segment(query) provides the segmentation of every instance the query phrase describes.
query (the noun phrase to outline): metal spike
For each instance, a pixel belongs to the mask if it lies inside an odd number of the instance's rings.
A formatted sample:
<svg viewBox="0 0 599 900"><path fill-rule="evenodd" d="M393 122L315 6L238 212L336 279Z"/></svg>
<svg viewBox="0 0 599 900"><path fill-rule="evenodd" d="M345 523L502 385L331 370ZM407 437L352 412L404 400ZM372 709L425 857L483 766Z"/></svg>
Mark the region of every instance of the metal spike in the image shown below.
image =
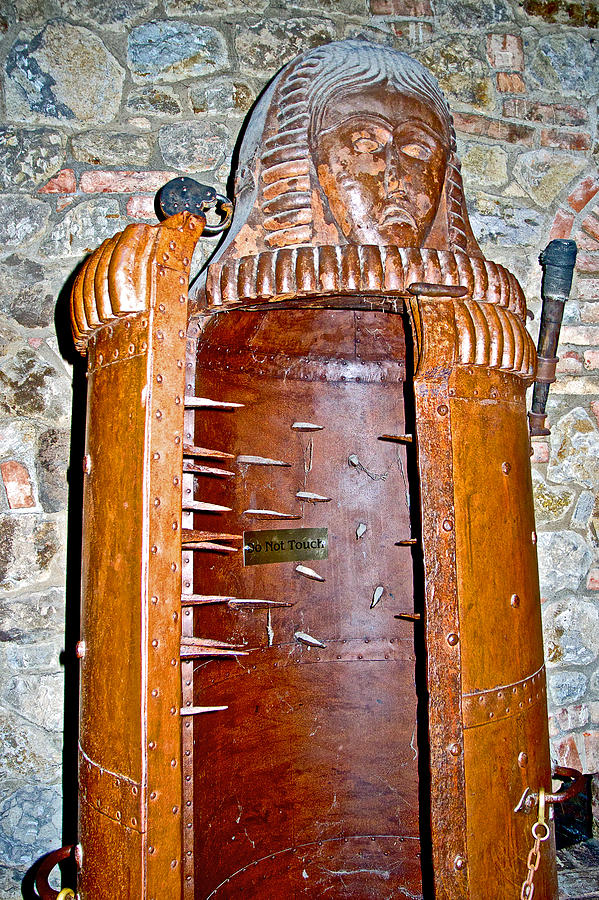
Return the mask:
<svg viewBox="0 0 599 900"><path fill-rule="evenodd" d="M225 553L238 553L239 548L210 541L200 541L196 542L188 542L185 546L185 550L200 551L218 552Z"/></svg>
<svg viewBox="0 0 599 900"><path fill-rule="evenodd" d="M201 447L189 444L184 444L183 449L184 455L220 459L233 459L235 458L234 454L224 452L208 448Z"/></svg>
<svg viewBox="0 0 599 900"><path fill-rule="evenodd" d="M309 432L319 431L324 429L324 426L322 426L307 422L294 422L291 427L293 429L298 431Z"/></svg>
<svg viewBox="0 0 599 900"><path fill-rule="evenodd" d="M233 409L245 407L245 404L240 403L214 400L209 398L194 397L186 396L184 402L186 408L203 408L226 409Z"/></svg>
<svg viewBox="0 0 599 900"><path fill-rule="evenodd" d="M297 565L295 569L298 573L313 580L324 582L325 578L312 569L308 567L301 565Z"/></svg>
<svg viewBox="0 0 599 900"><path fill-rule="evenodd" d="M189 500L183 500L182 506L182 510L191 511L213 513L217 513L232 511L231 508L205 502Z"/></svg>
<svg viewBox="0 0 599 900"><path fill-rule="evenodd" d="M304 491L300 491L296 493L296 498L304 501L313 502L330 502L331 498L311 492Z"/></svg>
<svg viewBox="0 0 599 900"><path fill-rule="evenodd" d="M409 538L411 539L405 539L395 542L395 546L412 546L417 545L418 541L414 538Z"/></svg>
<svg viewBox="0 0 599 900"><path fill-rule="evenodd" d="M250 599L241 599L233 598L228 601L229 607L233 608L254 607L259 608L264 607L266 608L293 607L295 603L280 601Z"/></svg>
<svg viewBox="0 0 599 900"><path fill-rule="evenodd" d="M243 511L243 515L249 515L256 518L279 519L300 519L301 515L281 512L280 511L265 509L248 509Z"/></svg>
<svg viewBox="0 0 599 900"><path fill-rule="evenodd" d="M356 529L356 539L359 540L365 533L367 529L367 525L363 523L359 523Z"/></svg>
<svg viewBox="0 0 599 900"><path fill-rule="evenodd" d="M182 529L182 544L184 545L198 541L209 541L213 540L220 541L235 541L243 539L243 535L188 529Z"/></svg>
<svg viewBox="0 0 599 900"><path fill-rule="evenodd" d="M190 461L184 460L182 471L202 475L207 475L219 477L236 477L236 473L231 471L213 467L196 464Z"/></svg>
<svg viewBox="0 0 599 900"><path fill-rule="evenodd" d="M186 659L206 657L234 657L248 655L249 651L231 650L207 646L182 644L180 654L181 658Z"/></svg>
<svg viewBox="0 0 599 900"><path fill-rule="evenodd" d="M326 648L326 644L310 635L301 631L297 631L294 635L295 639L299 642L313 647Z"/></svg>
<svg viewBox="0 0 599 900"><path fill-rule="evenodd" d="M418 613L401 613L393 616L394 618L403 620L414 621L418 621L421 619L421 615Z"/></svg>
<svg viewBox="0 0 599 900"><path fill-rule="evenodd" d="M378 437L379 440L383 441L387 441L399 443L413 443L413 435L410 434L396 435L385 434Z"/></svg>
<svg viewBox="0 0 599 900"><path fill-rule="evenodd" d="M183 594L181 597L181 604L183 607L196 605L228 603L237 598L226 596L190 594Z"/></svg>
<svg viewBox="0 0 599 900"><path fill-rule="evenodd" d="M379 603L384 592L384 587L380 585L375 588L370 606L370 609L372 609Z"/></svg>
<svg viewBox="0 0 599 900"><path fill-rule="evenodd" d="M190 645L204 646L227 650L242 650L245 645L239 644L232 644L228 642L214 639L192 636L183 636L181 640L181 644Z"/></svg>
<svg viewBox="0 0 599 900"><path fill-rule="evenodd" d="M243 455L237 456L237 463L241 465L255 465L274 466L291 467L290 463L283 461L259 456Z"/></svg>
<svg viewBox="0 0 599 900"><path fill-rule="evenodd" d="M197 706L193 706L189 707L180 708L180 715L187 716L228 710L229 706L209 706L205 707Z"/></svg>

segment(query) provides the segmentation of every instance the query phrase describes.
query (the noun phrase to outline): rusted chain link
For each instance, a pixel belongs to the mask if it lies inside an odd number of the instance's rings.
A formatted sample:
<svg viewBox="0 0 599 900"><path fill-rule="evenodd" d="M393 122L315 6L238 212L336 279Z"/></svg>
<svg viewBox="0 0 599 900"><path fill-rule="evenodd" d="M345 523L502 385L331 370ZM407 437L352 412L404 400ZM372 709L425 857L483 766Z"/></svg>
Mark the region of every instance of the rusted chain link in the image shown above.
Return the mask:
<svg viewBox="0 0 599 900"><path fill-rule="evenodd" d="M539 867L541 859L541 844L549 838L550 830L548 825L545 820L545 790L541 787L539 791L538 812L538 817L531 830L534 841L533 847L529 852L527 860L527 875L521 887L520 900L532 900L535 890L534 881L534 877Z"/></svg>

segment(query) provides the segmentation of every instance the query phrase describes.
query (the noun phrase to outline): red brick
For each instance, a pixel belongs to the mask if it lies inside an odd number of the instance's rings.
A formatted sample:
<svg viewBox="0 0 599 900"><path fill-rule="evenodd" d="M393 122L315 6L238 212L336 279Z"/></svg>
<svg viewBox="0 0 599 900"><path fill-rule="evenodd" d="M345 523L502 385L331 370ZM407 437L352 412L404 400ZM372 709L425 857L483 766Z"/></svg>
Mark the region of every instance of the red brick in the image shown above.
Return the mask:
<svg viewBox="0 0 599 900"><path fill-rule="evenodd" d="M574 220L574 215L566 210L558 209L553 222L550 233L550 239L568 239L570 236Z"/></svg>
<svg viewBox="0 0 599 900"><path fill-rule="evenodd" d="M526 86L520 74L514 73L499 72L497 75L497 88L500 93L526 93Z"/></svg>
<svg viewBox="0 0 599 900"><path fill-rule="evenodd" d="M126 208L127 214L130 218L147 219L156 221L156 216L154 195L137 195L129 198Z"/></svg>
<svg viewBox="0 0 599 900"><path fill-rule="evenodd" d="M587 278L578 278L577 285L578 298L581 300L585 300L594 301L599 300L599 279Z"/></svg>
<svg viewBox="0 0 599 900"><path fill-rule="evenodd" d="M578 273L595 275L599 273L599 255L588 252L578 253L576 265Z"/></svg>
<svg viewBox="0 0 599 900"><path fill-rule="evenodd" d="M580 212L597 193L599 190L599 181L596 176L588 175L581 180L576 187L568 197L569 204L576 212Z"/></svg>
<svg viewBox="0 0 599 900"><path fill-rule="evenodd" d="M597 401L592 401L590 404L591 411L595 417L598 425L599 425L599 401L595 400Z"/></svg>
<svg viewBox="0 0 599 900"><path fill-rule="evenodd" d="M76 177L73 169L63 169L47 182L44 186L39 189L39 193L58 193L67 194L76 192Z"/></svg>
<svg viewBox="0 0 599 900"><path fill-rule="evenodd" d="M524 60L522 40L518 35L504 34L487 34L487 55L490 65L494 68L504 70L512 70L523 71L524 67Z"/></svg>
<svg viewBox="0 0 599 900"><path fill-rule="evenodd" d="M112 171L95 170L84 172L80 177L80 187L82 191L91 193L96 192L102 193L106 192L129 193L140 191L156 191L173 177L173 173L164 171Z"/></svg>
<svg viewBox="0 0 599 900"><path fill-rule="evenodd" d="M583 356L575 351L566 351L565 353L561 353L557 364L556 371L560 374L578 374L582 373L583 367Z"/></svg>
<svg viewBox="0 0 599 900"><path fill-rule="evenodd" d="M582 771L583 768L577 744L574 735L568 735L560 740L552 743L557 755L557 760L558 764L576 769Z"/></svg>
<svg viewBox="0 0 599 900"><path fill-rule="evenodd" d="M532 128L499 120L487 118L483 116L472 114L454 113L455 128L459 131L471 134L475 134L513 143L521 144L525 146L532 147L534 143L535 133Z"/></svg>
<svg viewBox="0 0 599 900"><path fill-rule="evenodd" d="M503 103L503 115L509 118L517 118L529 121L533 121L556 126L573 126L584 125L588 120L588 112L583 108L570 105L554 104L545 104L520 98L506 99Z"/></svg>
<svg viewBox="0 0 599 900"><path fill-rule="evenodd" d="M599 731L595 731L583 732L586 763L584 770L587 773L597 773L599 770Z"/></svg>
<svg viewBox="0 0 599 900"><path fill-rule="evenodd" d="M56 207L57 213L64 209L72 205L74 199L73 196L65 196L61 197L58 197L56 201Z"/></svg>
<svg viewBox="0 0 599 900"><path fill-rule="evenodd" d="M582 227L587 233L597 240L599 240L599 217L596 212L591 214L582 221Z"/></svg>
<svg viewBox="0 0 599 900"><path fill-rule="evenodd" d="M43 339L39 337L33 337L28 339L28 344L34 349L39 349L39 348L43 343Z"/></svg>
<svg viewBox="0 0 599 900"><path fill-rule="evenodd" d="M594 370L599 369L599 349L592 349L584 351L584 365L585 369L590 370Z"/></svg>
<svg viewBox="0 0 599 900"><path fill-rule="evenodd" d="M430 0L370 0L370 10L372 14L377 15L427 16L432 16L433 12Z"/></svg>
<svg viewBox="0 0 599 900"><path fill-rule="evenodd" d="M582 151L590 149L591 145L591 137L589 133L583 132L571 132L561 131L557 129L541 129L541 146L576 151Z"/></svg>
<svg viewBox="0 0 599 900"><path fill-rule="evenodd" d="M599 248L599 241L584 232L578 231L574 238L577 244L579 252L581 250L597 251Z"/></svg>
<svg viewBox="0 0 599 900"><path fill-rule="evenodd" d="M580 308L581 322L592 324L599 324L599 303L595 302L588 303L581 303Z"/></svg>
<svg viewBox="0 0 599 900"><path fill-rule="evenodd" d="M0 469L6 493L9 506L12 509L29 508L35 506L35 501L33 495L33 491L27 468L22 464L13 460L0 463Z"/></svg>
<svg viewBox="0 0 599 900"><path fill-rule="evenodd" d="M588 590L599 591L599 568L595 567L590 569L587 578L586 586Z"/></svg>
<svg viewBox="0 0 599 900"><path fill-rule="evenodd" d="M540 440L537 438L533 438L531 442L533 451L531 459L532 462L541 463L547 463L549 459L550 448L547 440Z"/></svg>

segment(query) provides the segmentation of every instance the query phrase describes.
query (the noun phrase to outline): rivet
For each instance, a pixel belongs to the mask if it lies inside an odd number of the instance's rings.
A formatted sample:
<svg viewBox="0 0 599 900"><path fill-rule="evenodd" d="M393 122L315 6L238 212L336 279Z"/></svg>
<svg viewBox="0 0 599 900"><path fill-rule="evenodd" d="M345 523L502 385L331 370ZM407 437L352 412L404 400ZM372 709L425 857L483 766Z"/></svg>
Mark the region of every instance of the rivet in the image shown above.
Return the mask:
<svg viewBox="0 0 599 900"><path fill-rule="evenodd" d="M119 822L121 820L122 816L121 812L117 810L116 813L116 818Z"/></svg>
<svg viewBox="0 0 599 900"><path fill-rule="evenodd" d="M461 752L461 748L457 742L453 742L448 748L451 755L455 757L459 756Z"/></svg>
<svg viewBox="0 0 599 900"><path fill-rule="evenodd" d="M170 250L173 251L176 249L176 245L174 241L170 241L169 246Z"/></svg>
<svg viewBox="0 0 599 900"><path fill-rule="evenodd" d="M153 639L151 643L153 648L155 648L156 649L159 645L159 643L157 639Z"/></svg>
<svg viewBox="0 0 599 900"><path fill-rule="evenodd" d="M153 455L153 459L157 460L160 459L160 453L158 452L154 452Z"/></svg>
<svg viewBox="0 0 599 900"><path fill-rule="evenodd" d="M190 261L189 258L185 256L182 261L184 266L190 265L189 264Z"/></svg>
<svg viewBox="0 0 599 900"><path fill-rule="evenodd" d="M440 416L444 416L448 414L448 409L447 405L443 404L442 404L438 406L437 411Z"/></svg>
<svg viewBox="0 0 599 900"><path fill-rule="evenodd" d="M528 764L528 756L526 752L520 752L518 756L518 764L521 768L525 768Z"/></svg>
<svg viewBox="0 0 599 900"><path fill-rule="evenodd" d="M185 284L186 279L182 276L179 277L179 282L181 285Z"/></svg>
<svg viewBox="0 0 599 900"><path fill-rule="evenodd" d="M151 597L151 600L152 604L156 605L158 602L158 597L154 595L154 596Z"/></svg>
<svg viewBox="0 0 599 900"><path fill-rule="evenodd" d="M156 554L158 551L158 549L156 545L153 545L151 548L151 550L152 554Z"/></svg>
<svg viewBox="0 0 599 900"><path fill-rule="evenodd" d="M183 339L185 338L185 334L184 330L179 330L179 336L182 340Z"/></svg>
<svg viewBox="0 0 599 900"><path fill-rule="evenodd" d="M154 506L156 507L160 506L161 503L160 498L159 499L158 497L154 499Z"/></svg>
<svg viewBox="0 0 599 900"><path fill-rule="evenodd" d="M175 869L177 866L177 860L173 859L170 865L172 869Z"/></svg>
<svg viewBox="0 0 599 900"><path fill-rule="evenodd" d="M131 819L131 823L134 827L135 826L137 825L137 821L136 817L132 817Z"/></svg>
<svg viewBox="0 0 599 900"><path fill-rule="evenodd" d="M76 658L83 659L86 653L86 642L83 640L81 640L76 643L75 652Z"/></svg>
<svg viewBox="0 0 599 900"><path fill-rule="evenodd" d="M81 844L76 844L74 851L74 857L77 867L81 868L83 861L83 849Z"/></svg>
<svg viewBox="0 0 599 900"><path fill-rule="evenodd" d="M162 418L162 414L161 410L157 410L155 416L156 414L156 419L160 420Z"/></svg>
<svg viewBox="0 0 599 900"><path fill-rule="evenodd" d="M510 599L510 603L513 608L516 608L520 606L520 598L517 593L513 593Z"/></svg>
<svg viewBox="0 0 599 900"><path fill-rule="evenodd" d="M537 541L537 535L535 531L533 531L531 535L531 540L533 545L536 545Z"/></svg>
<svg viewBox="0 0 599 900"><path fill-rule="evenodd" d="M174 806L172 809L172 813L176 816L179 812L179 808L178 806Z"/></svg>
<svg viewBox="0 0 599 900"><path fill-rule="evenodd" d="M454 868L458 871L464 870L466 866L466 862L464 858L460 855L455 857L454 864Z"/></svg>
<svg viewBox="0 0 599 900"><path fill-rule="evenodd" d="M157 340L162 340L164 339L164 335L162 331L160 330L159 329L156 333Z"/></svg>
<svg viewBox="0 0 599 900"><path fill-rule="evenodd" d="M164 313L166 311L166 307L165 304L161 303L158 307L159 311Z"/></svg>
<svg viewBox="0 0 599 900"><path fill-rule="evenodd" d="M444 531L448 532L452 531L453 527L453 522L449 519L444 519L442 525Z"/></svg>
<svg viewBox="0 0 599 900"><path fill-rule="evenodd" d="M102 353L101 352L98 356L98 361L100 365L103 363L104 357Z"/></svg>
<svg viewBox="0 0 599 900"><path fill-rule="evenodd" d="M148 745L151 750L155 749L156 745L154 741L152 740L151 740Z"/></svg>
<svg viewBox="0 0 599 900"><path fill-rule="evenodd" d="M157 797L157 793L156 791L152 791L150 794L150 798L151 800L155 800Z"/></svg>
<svg viewBox="0 0 599 900"><path fill-rule="evenodd" d="M450 646L454 646L458 644L459 638L458 634L454 632L452 632L448 634L447 638L447 642Z"/></svg>
<svg viewBox="0 0 599 900"><path fill-rule="evenodd" d="M178 394L175 398L175 403L176 405L180 405L181 401L180 395L179 397Z"/></svg>
<svg viewBox="0 0 599 900"><path fill-rule="evenodd" d="M171 715L175 715L177 711L178 710L174 707L171 707L170 712Z"/></svg>
<svg viewBox="0 0 599 900"><path fill-rule="evenodd" d="M502 463L502 472L506 475L510 474L511 468L511 464L507 461L506 461Z"/></svg>
<svg viewBox="0 0 599 900"><path fill-rule="evenodd" d="M172 759L171 762L171 767L175 768L177 765L177 761L176 759Z"/></svg>
<svg viewBox="0 0 599 900"><path fill-rule="evenodd" d="M154 697L158 697L159 696L159 692L157 688L156 688L151 691L151 695Z"/></svg>
<svg viewBox="0 0 599 900"><path fill-rule="evenodd" d="M178 476L174 476L173 479L173 484L174 486L178 486L179 484L179 478Z"/></svg>
<svg viewBox="0 0 599 900"><path fill-rule="evenodd" d="M133 354L135 351L135 345L132 343L130 343L128 349L130 354Z"/></svg>
<svg viewBox="0 0 599 900"><path fill-rule="evenodd" d="M158 374L157 373L156 378L157 383L162 383L163 379L163 378L162 374Z"/></svg>
<svg viewBox="0 0 599 900"><path fill-rule="evenodd" d="M86 474L90 474L91 470L91 456L87 453L83 458L83 472Z"/></svg>
<svg viewBox="0 0 599 900"><path fill-rule="evenodd" d="M168 253L164 252L162 257L165 262L169 260L170 256Z"/></svg>
<svg viewBox="0 0 599 900"><path fill-rule="evenodd" d="M148 849L149 854L152 855L155 853L155 848L152 846L151 845Z"/></svg>

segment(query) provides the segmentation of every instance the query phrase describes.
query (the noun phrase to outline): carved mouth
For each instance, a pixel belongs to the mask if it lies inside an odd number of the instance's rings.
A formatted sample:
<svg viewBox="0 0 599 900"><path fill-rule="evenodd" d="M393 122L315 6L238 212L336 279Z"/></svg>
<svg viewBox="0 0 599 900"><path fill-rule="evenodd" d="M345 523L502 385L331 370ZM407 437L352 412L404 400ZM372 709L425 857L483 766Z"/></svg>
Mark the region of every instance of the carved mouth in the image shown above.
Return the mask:
<svg viewBox="0 0 599 900"><path fill-rule="evenodd" d="M406 210L400 206L390 205L385 208L379 220L380 225L402 224L406 224L413 228L417 228L417 224L413 216Z"/></svg>

